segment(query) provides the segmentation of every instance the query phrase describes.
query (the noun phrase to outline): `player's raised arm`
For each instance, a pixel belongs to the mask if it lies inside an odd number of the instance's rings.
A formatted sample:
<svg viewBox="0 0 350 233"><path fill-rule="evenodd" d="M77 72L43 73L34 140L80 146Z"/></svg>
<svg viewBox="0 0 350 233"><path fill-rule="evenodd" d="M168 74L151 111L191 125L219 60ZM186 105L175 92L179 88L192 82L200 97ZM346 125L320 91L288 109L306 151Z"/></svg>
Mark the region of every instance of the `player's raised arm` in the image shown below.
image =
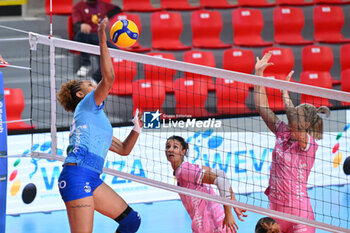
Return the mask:
<svg viewBox="0 0 350 233"><path fill-rule="evenodd" d="M254 95L255 105L256 109L259 113L269 129L274 133L275 133L275 124L278 119L274 112L270 109L267 96L266 94L266 90L264 86L260 86L256 85L254 87ZM257 58L257 61L255 67L255 75L262 76L265 69L269 66L273 65L273 63L269 63L269 59L270 59L272 54L270 52L265 54L262 58L262 59Z"/></svg>
<svg viewBox="0 0 350 233"><path fill-rule="evenodd" d="M107 43L107 38L106 33L105 31L108 23L108 19L106 18L105 17L99 25L98 31L100 50L101 55L100 56L102 79L97 86L96 90L95 91L95 100L97 105L100 105L105 99L107 97L110 90L113 84L115 77L112 61L108 50Z"/></svg>

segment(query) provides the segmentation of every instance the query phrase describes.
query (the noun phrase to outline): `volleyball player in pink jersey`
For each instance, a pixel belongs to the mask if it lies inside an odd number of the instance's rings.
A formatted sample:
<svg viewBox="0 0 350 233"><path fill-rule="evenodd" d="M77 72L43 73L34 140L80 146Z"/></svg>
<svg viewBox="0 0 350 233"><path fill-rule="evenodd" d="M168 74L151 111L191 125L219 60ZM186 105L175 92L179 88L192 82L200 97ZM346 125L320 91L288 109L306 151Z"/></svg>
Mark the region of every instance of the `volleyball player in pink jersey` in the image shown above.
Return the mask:
<svg viewBox="0 0 350 233"><path fill-rule="evenodd" d="M167 139L165 152L168 160L171 164L179 186L211 194L216 195L215 191L209 184L213 184L217 185L221 197L236 200L234 193L232 190L230 182L226 177L224 171L209 168L205 166L201 167L184 161L184 156L186 156L188 151L188 145L182 137L178 136L173 136ZM233 216L231 206L224 206L224 210L220 204L195 197L179 194L184 206L192 219L192 231L195 233L237 233L238 227ZM244 221L241 217L246 217L245 210L234 208L234 210L239 220Z"/></svg>
<svg viewBox="0 0 350 233"><path fill-rule="evenodd" d="M276 141L272 156L272 162L270 174L269 185L265 192L270 202L270 209L314 220L314 215L307 191L307 181L315 159L315 153L319 145L314 141L322 138L323 130L323 120L317 113L324 113L328 117L330 112L328 107L324 106L317 108L310 104L302 104L295 107L292 102L287 91L281 90L282 95L288 120L288 125L280 120L269 107L268 100L266 94L265 87L261 86L254 86L254 96L256 108L269 129L276 135ZM279 219L275 219L279 224L283 233L295 233L299 232L308 233L315 233L315 228L304 225L289 222ZM255 67L255 75L263 76L264 69L274 63L268 63L272 53L266 53L261 60L258 57ZM291 78L293 72L292 70L286 78L288 82Z"/></svg>

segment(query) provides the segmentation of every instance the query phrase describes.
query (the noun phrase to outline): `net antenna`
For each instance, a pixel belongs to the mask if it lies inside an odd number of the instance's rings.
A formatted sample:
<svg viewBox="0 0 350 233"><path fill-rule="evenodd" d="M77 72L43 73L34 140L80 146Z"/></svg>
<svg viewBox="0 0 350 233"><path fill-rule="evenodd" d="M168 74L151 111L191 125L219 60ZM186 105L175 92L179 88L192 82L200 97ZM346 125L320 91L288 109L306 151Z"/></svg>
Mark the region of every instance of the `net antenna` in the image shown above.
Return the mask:
<svg viewBox="0 0 350 233"><path fill-rule="evenodd" d="M180 132L170 128L168 131L157 134L153 131L144 130L140 136L138 148L134 148L133 156L141 160L145 159L147 164L145 170L148 174L148 178L136 175L131 172L123 172L105 166L104 173L151 186L212 201L245 209L249 211L273 217L280 218L296 223L301 223L305 225L332 232L349 232L349 216L338 216L335 224L333 220L327 221L328 216L323 217L323 221L315 221L288 214L275 211L240 201L227 200L219 197L180 187L174 185L172 174L169 170L169 165L164 157L163 148L167 137ZM280 80L265 78L247 74L176 61L118 50L109 49L111 56L118 62L122 60L131 61L139 65L138 72L144 64L176 70L180 76L186 72L230 80L278 89L287 89L291 92L321 97L339 101L350 102L350 93ZM57 128L62 127L67 129L69 123L63 119L58 120L59 114L66 117L56 104L56 84L63 82L62 77L74 78L73 71L63 74L57 69L70 69L71 55L68 51L76 51L99 55L99 47L92 45L31 33L29 39L33 50L41 48L45 53L45 47L49 47L50 65L50 111L52 115L50 124L51 144L51 154L39 153L32 153L32 157L63 161L64 157L57 155L57 147L59 138ZM232 144L245 147L253 147L255 143L259 143L260 150L270 146L252 139L252 145L243 141L250 137L254 138L256 134L249 132L245 133L244 140L235 138L236 132L227 132L228 138ZM211 163L217 167L218 153L223 151L216 150L216 154L204 154L203 145L198 151L201 158L189 158L202 164ZM325 181L324 186L328 185L332 178L336 177L340 184L349 184L344 176L312 171L314 177L322 175ZM248 175L245 182L246 187L244 193L249 193L248 188L252 186L250 190L262 192L267 184L250 182ZM237 178L232 175L239 167L230 164L229 159L226 167L221 167L233 181ZM63 64L55 64L55 58L62 56L66 56L67 64L62 68ZM252 114L249 124L243 125L247 127L252 122L262 121ZM129 159L125 157L124 164L128 170L132 170ZM322 146L322 151L325 155L330 150L331 145ZM231 152L233 146L226 144L223 153ZM276 140L267 133L260 136L272 141ZM238 180L232 189L236 192L241 184ZM106 102L116 100L120 101L119 97L111 96ZM340 205L336 208L344 208L348 213L349 207ZM315 177L311 182L313 187L317 186ZM193 144L196 136L188 137ZM239 126L232 126L231 130L239 130ZM112 162L116 157L111 156L107 162ZM251 163L251 167L247 165L245 171L256 165ZM118 119L114 123L119 123L127 121ZM339 124L347 124L344 118ZM106 103L107 107L115 107L115 103L110 106ZM235 157L239 159L240 155L236 152ZM323 211L314 213L321 216ZM326 200L323 204L332 205ZM162 178L164 174L169 174L166 178ZM316 162L323 163L323 158ZM124 70L131 69L127 65ZM155 168L160 169L159 173L157 173ZM320 201L315 197L313 201ZM151 157L149 153L155 154ZM34 76L36 71L32 71ZM42 125L45 127L46 121ZM268 172L263 175L268 176ZM108 115L109 108L106 110ZM327 136L332 137L331 133Z"/></svg>

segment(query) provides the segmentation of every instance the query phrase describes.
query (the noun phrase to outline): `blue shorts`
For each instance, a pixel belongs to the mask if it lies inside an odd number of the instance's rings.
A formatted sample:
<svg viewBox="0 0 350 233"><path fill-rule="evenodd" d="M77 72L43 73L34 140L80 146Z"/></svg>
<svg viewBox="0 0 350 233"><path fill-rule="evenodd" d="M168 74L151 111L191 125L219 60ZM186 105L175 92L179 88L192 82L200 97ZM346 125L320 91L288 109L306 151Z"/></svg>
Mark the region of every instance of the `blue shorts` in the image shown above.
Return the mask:
<svg viewBox="0 0 350 233"><path fill-rule="evenodd" d="M62 198L64 202L66 202L83 198L93 195L94 190L104 182L100 178L100 174L87 168L82 167L78 166L73 166L67 165L64 166L59 178L58 183L59 190Z"/></svg>

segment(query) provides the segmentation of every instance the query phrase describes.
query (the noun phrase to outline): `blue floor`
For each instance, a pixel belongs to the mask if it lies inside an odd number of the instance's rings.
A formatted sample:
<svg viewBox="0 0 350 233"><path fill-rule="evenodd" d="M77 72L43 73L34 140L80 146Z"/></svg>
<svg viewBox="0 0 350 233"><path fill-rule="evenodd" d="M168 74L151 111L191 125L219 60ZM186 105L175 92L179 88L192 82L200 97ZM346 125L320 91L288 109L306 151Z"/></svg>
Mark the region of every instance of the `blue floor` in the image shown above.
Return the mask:
<svg viewBox="0 0 350 233"><path fill-rule="evenodd" d="M135 204L131 204L131 207L138 211L141 215L142 221L139 233L191 233L191 220L180 200L173 200L171 201L164 201L149 203ZM65 211L55 211L50 213L42 213L24 214L17 216L7 216L6 221L6 233L69 233L69 228L68 219ZM312 203L314 208L318 208L322 205L322 211L317 210L318 213L323 212L323 216L316 216L316 220L328 222L325 216L332 217L343 216L340 218L349 220L342 223L342 227L349 228L350 215L349 211L350 199L350 185L344 186L330 186L329 190L333 190L337 195L332 197L332 192L325 193L325 187L321 188L313 188L308 191L310 197L313 198L320 194L320 190L326 195L332 199L332 203L341 204L344 208L340 211L336 211L335 208L325 208L324 204ZM96 212L94 223L94 233L110 233L115 232L117 225L114 221ZM239 232L246 233L254 233L256 221L264 216L249 212L245 221L241 222L235 218L239 228ZM252 200L266 199L262 193L251 194L256 198L248 198ZM238 200L245 202L245 196L241 196L237 195ZM264 206L267 200L263 200L263 203L249 203L252 204ZM316 233L323 233L327 231L316 230ZM338 225L337 221L333 220L333 225ZM339 189L343 195L341 197L338 193Z"/></svg>

